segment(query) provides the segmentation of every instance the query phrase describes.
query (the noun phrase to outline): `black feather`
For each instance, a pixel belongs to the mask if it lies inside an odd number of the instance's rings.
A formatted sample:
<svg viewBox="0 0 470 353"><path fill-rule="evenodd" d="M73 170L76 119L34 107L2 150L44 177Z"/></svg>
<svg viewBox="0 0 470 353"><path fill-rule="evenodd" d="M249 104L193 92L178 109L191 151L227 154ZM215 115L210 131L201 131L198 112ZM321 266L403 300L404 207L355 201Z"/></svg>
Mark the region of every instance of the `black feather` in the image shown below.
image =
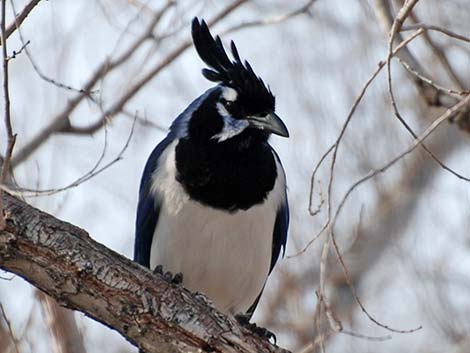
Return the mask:
<svg viewBox="0 0 470 353"><path fill-rule="evenodd" d="M238 65L242 66L242 62L239 55L238 51L235 44L233 40L231 42L231 46L232 54L234 57L236 61L237 65Z"/></svg>
<svg viewBox="0 0 470 353"><path fill-rule="evenodd" d="M256 105L267 111L274 111L275 99L270 90L265 85L262 79L257 76L250 64L246 60L243 62L233 41L231 41L231 51L235 61L231 61L226 52L219 36L213 37L205 21L194 18L192 24L192 36L195 47L199 56L211 68L202 70L204 77L213 82L219 82L226 86L234 88L245 102L248 107L253 104L256 99Z"/></svg>
<svg viewBox="0 0 470 353"><path fill-rule="evenodd" d="M207 78L210 81L217 81L219 74L216 72L212 70L204 68L202 71L203 76Z"/></svg>

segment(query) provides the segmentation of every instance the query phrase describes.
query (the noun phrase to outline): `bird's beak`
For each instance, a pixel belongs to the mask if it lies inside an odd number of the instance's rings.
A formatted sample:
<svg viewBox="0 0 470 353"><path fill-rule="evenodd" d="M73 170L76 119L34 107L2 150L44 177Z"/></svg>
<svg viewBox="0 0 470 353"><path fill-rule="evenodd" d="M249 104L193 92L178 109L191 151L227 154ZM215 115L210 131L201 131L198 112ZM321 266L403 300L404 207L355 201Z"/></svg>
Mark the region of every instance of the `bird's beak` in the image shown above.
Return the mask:
<svg viewBox="0 0 470 353"><path fill-rule="evenodd" d="M265 116L259 117L261 116L252 116L247 119L251 126L259 129L268 131L275 134L285 137L289 137L289 133L286 126L279 116L278 116L273 112L269 113Z"/></svg>

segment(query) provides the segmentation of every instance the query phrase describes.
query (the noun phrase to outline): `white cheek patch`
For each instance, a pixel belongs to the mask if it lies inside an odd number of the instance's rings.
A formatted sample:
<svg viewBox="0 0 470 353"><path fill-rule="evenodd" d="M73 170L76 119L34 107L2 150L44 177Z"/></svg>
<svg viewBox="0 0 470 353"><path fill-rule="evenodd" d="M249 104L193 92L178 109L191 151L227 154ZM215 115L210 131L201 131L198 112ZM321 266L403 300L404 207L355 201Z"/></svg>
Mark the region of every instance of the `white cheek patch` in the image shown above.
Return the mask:
<svg viewBox="0 0 470 353"><path fill-rule="evenodd" d="M222 116L224 125L222 131L216 135L212 136L212 139L217 139L219 143L235 136L239 134L246 129L249 125L248 121L243 119L236 119L232 118L226 109L221 103L217 103L217 109L220 115Z"/></svg>

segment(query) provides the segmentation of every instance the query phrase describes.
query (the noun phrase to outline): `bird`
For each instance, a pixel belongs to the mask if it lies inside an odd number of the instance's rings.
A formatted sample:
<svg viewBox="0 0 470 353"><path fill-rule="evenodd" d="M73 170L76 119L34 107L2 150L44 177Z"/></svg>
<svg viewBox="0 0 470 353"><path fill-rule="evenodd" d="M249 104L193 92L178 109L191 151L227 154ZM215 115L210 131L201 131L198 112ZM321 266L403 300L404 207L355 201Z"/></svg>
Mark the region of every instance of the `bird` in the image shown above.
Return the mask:
<svg viewBox="0 0 470 353"><path fill-rule="evenodd" d="M182 274L182 285L191 291L205 294L219 311L235 316L240 314L249 321L263 292L266 282L281 254L285 253L289 222L289 211L285 173L279 157L267 139L273 134L289 138L288 128L275 112L275 98L270 89L254 71L248 61L242 61L234 42L229 43L233 60L228 55L219 36L213 37L205 21L195 17L192 22L191 33L196 52L208 68L201 69L204 77L215 84L192 102L171 124L168 134L153 150L145 165L140 185L136 217L134 260L145 267L161 273L163 269L173 274Z"/></svg>

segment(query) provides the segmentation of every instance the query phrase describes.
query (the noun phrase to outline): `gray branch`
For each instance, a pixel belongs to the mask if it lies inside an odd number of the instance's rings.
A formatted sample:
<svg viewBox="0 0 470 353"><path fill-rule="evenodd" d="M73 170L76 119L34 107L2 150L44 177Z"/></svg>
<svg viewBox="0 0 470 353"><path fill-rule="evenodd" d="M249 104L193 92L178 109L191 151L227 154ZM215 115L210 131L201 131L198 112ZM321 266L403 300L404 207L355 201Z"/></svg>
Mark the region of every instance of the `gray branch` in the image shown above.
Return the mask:
<svg viewBox="0 0 470 353"><path fill-rule="evenodd" d="M214 309L202 295L192 293L180 286L171 284L159 276L91 239L87 232L71 224L59 220L5 193L3 197L6 226L0 233L0 268L20 276L58 301L60 305L70 309L77 310L117 331L132 343L149 353L176 352L287 352L239 326L237 322Z"/></svg>

